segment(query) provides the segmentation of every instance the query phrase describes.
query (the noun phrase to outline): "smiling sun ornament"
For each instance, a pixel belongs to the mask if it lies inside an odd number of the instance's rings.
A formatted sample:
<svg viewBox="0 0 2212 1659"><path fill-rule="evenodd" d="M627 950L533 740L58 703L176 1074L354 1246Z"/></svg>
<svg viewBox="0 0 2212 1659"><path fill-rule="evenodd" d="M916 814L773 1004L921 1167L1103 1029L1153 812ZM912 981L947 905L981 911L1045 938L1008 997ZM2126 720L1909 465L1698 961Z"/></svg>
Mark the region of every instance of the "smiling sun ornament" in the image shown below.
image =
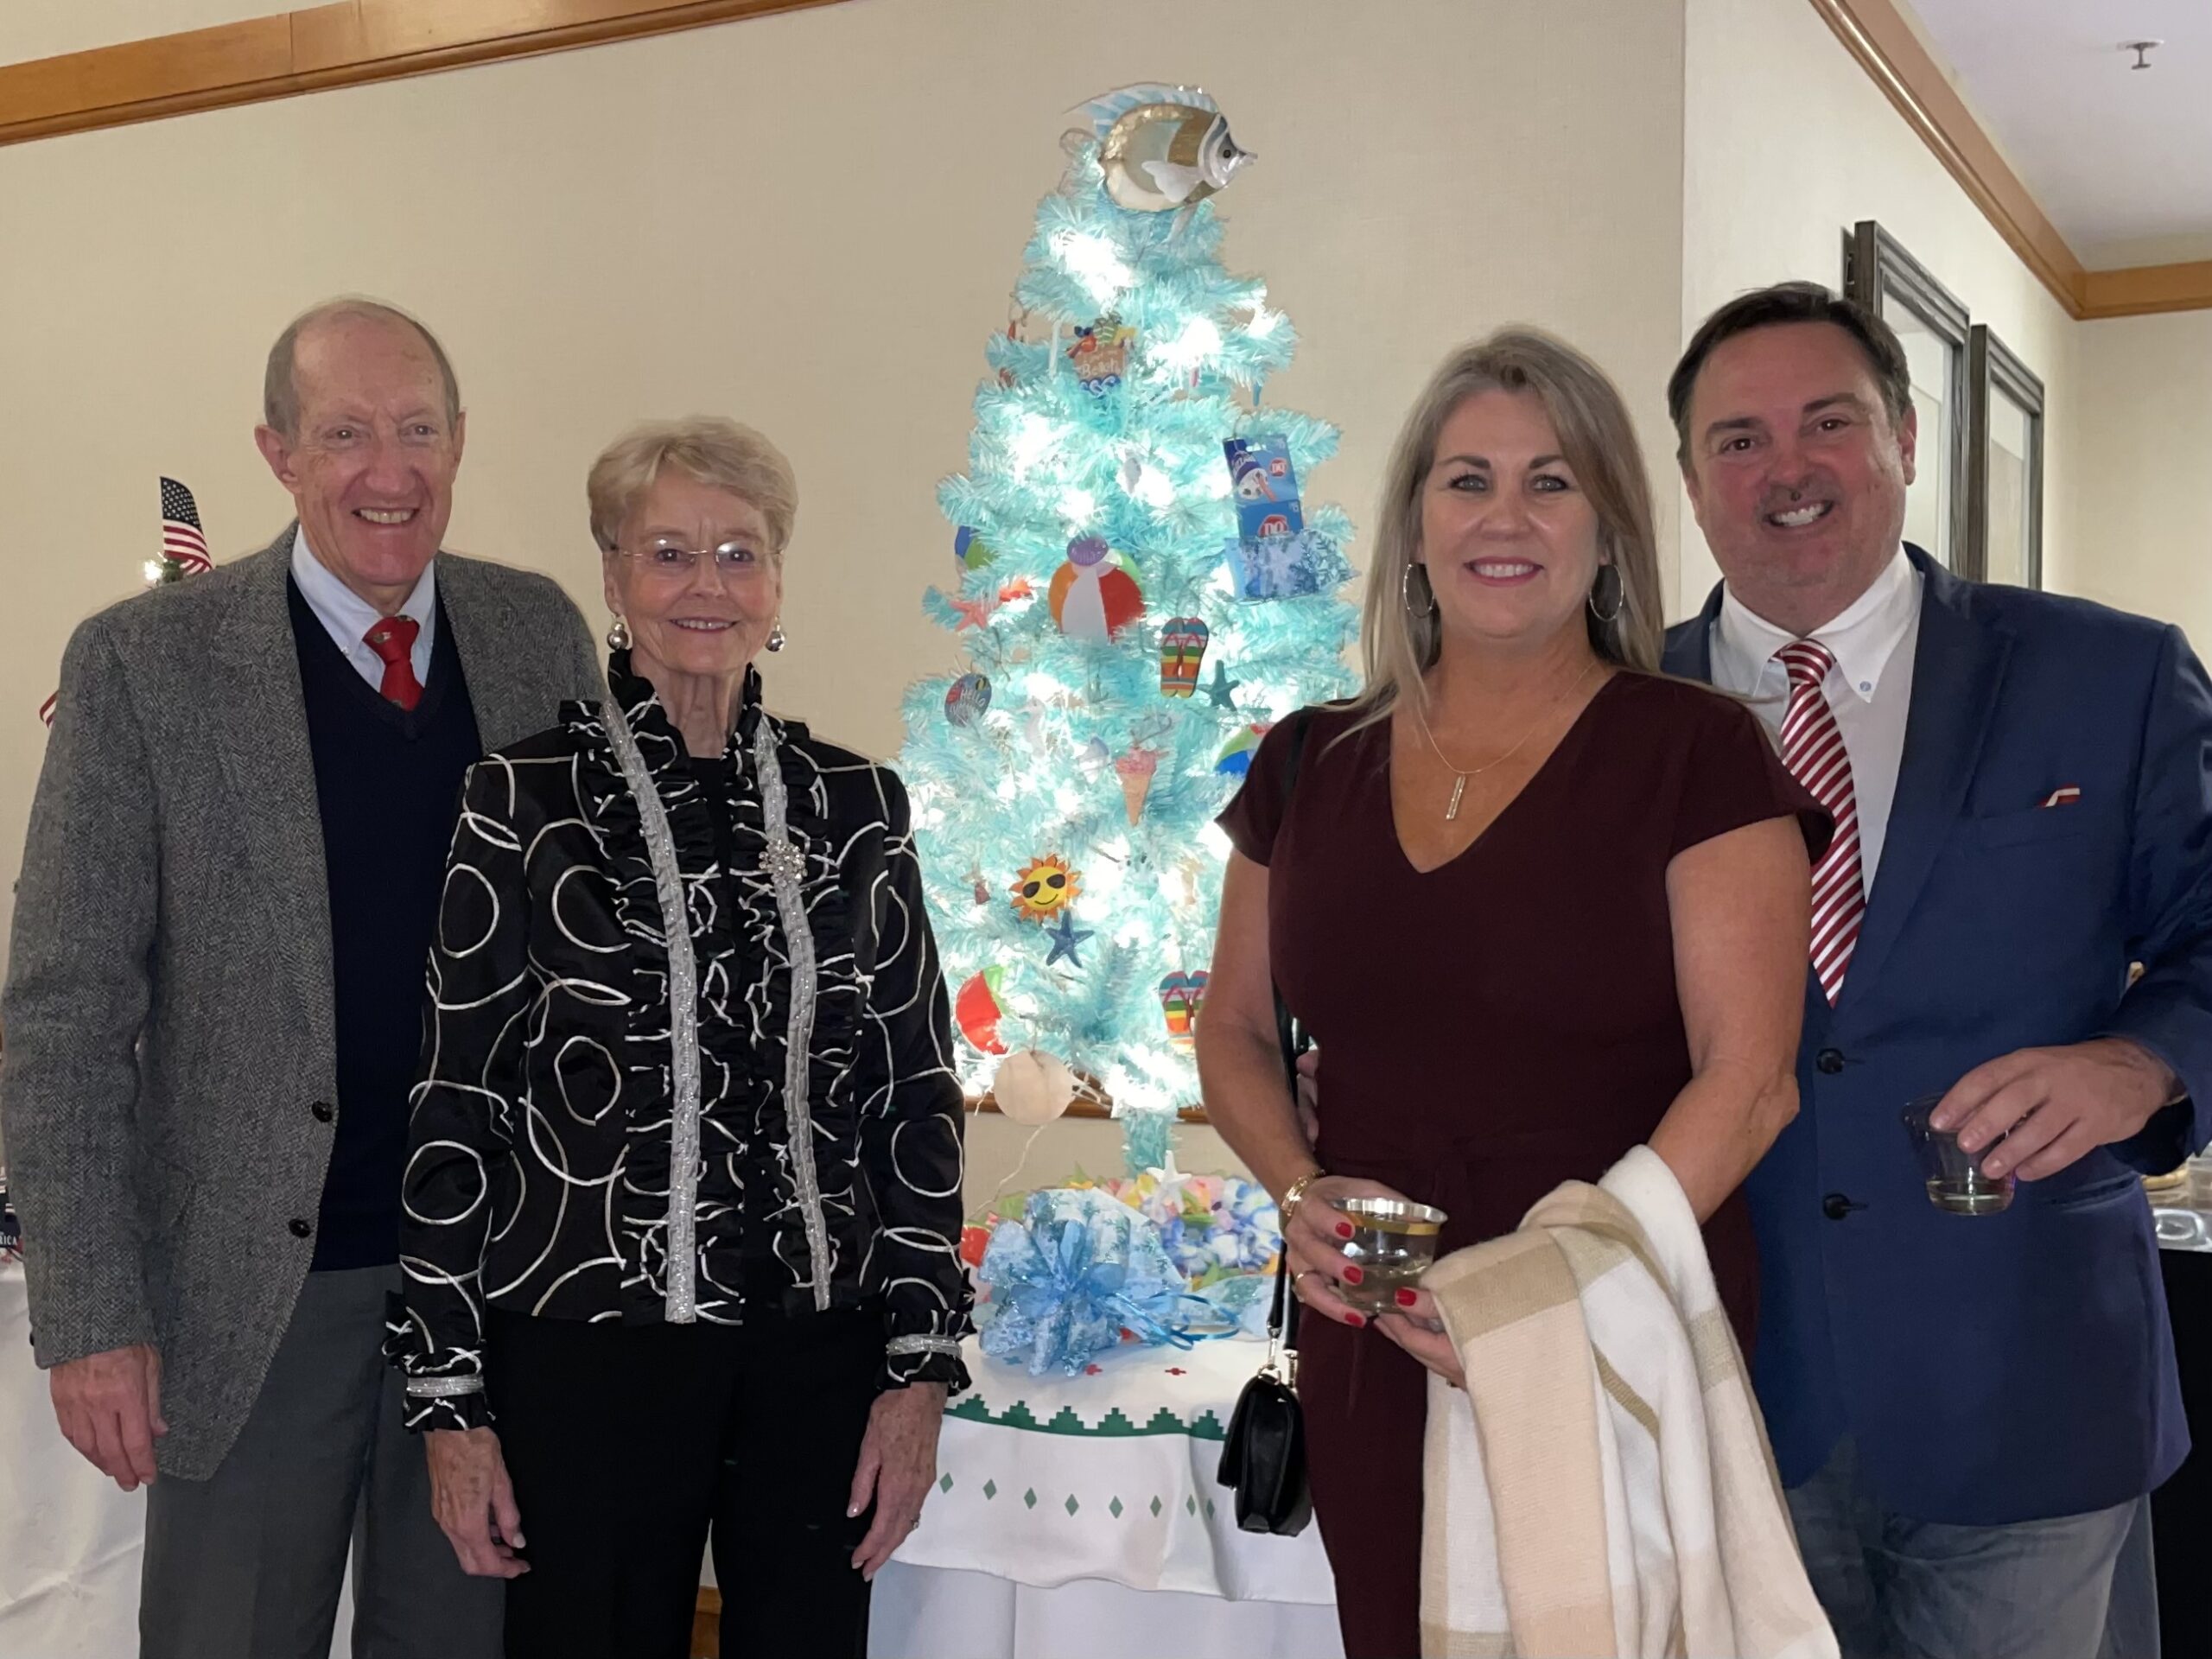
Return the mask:
<svg viewBox="0 0 2212 1659"><path fill-rule="evenodd" d="M1057 916L1074 902L1080 892L1080 875L1056 854L1036 859L1020 871L1011 890L1013 905L1019 917L1042 924Z"/></svg>

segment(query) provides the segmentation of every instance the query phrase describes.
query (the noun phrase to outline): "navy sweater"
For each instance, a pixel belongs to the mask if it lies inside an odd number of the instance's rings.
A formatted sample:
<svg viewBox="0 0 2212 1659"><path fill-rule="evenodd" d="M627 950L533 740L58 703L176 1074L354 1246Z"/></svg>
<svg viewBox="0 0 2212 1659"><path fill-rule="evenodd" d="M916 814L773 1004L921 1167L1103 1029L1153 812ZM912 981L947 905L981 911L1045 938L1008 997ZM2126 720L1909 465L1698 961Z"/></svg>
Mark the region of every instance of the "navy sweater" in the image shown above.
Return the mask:
<svg viewBox="0 0 2212 1659"><path fill-rule="evenodd" d="M400 1189L408 1135L409 1095L422 1048L426 964L465 772L483 753L450 622L440 606L428 683L416 709L405 712L383 697L346 658L294 583L289 592L322 825L333 954L338 1097L312 1266L317 1271L382 1266L397 1262Z"/></svg>

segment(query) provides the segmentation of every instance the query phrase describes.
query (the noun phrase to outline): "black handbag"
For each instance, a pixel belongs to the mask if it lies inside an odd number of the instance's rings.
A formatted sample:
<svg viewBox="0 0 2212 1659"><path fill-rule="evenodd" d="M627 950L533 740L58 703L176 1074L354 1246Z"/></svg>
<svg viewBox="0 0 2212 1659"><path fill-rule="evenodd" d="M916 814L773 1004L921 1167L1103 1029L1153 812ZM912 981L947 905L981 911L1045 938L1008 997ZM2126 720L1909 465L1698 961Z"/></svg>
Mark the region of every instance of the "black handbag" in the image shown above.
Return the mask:
<svg viewBox="0 0 2212 1659"><path fill-rule="evenodd" d="M1234 1490L1236 1524L1244 1531L1292 1536L1304 1530L1312 1516L1302 1408L1295 1393L1297 1300L1290 1294L1287 1247L1279 1253L1268 1325L1269 1349L1266 1361L1241 1392L1227 1430L1216 1477L1220 1484ZM1274 994L1277 1029L1288 1085L1296 1096L1298 1058L1309 1044L1277 988ZM1309 715L1302 710L1292 717L1281 798L1287 810L1307 733Z"/></svg>

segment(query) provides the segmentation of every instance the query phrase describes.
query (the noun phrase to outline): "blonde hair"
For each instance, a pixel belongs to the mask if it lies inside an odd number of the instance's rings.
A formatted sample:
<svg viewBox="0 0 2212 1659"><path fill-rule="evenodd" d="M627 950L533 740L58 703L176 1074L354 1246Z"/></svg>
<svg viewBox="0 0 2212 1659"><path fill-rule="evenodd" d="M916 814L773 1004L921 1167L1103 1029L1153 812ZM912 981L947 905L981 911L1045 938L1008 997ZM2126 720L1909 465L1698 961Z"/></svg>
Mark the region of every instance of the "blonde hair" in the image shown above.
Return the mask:
<svg viewBox="0 0 2212 1659"><path fill-rule="evenodd" d="M757 507L767 522L772 557L780 560L791 537L798 505L797 483L790 461L774 444L754 429L721 416L695 416L675 421L643 423L609 445L592 466L587 485L592 533L603 555L613 553L621 526L635 511L665 468L672 467L702 484L728 491Z"/></svg>
<svg viewBox="0 0 2212 1659"><path fill-rule="evenodd" d="M1599 556L1619 571L1623 602L1610 623L1586 613L1592 646L1603 659L1630 670L1657 671L1663 642L1663 621L1650 491L1640 447L1620 394L1600 369L1572 346L1535 329L1511 327L1455 351L1436 371L1402 426L1388 465L1364 598L1362 640L1366 685L1351 707L1363 714L1361 726L1382 718L1409 685L1418 688L1440 652L1441 628L1433 606L1416 614L1403 601L1421 545L1422 495L1443 427L1465 399L1489 390L1533 393L1544 407L1579 487L1597 512Z"/></svg>

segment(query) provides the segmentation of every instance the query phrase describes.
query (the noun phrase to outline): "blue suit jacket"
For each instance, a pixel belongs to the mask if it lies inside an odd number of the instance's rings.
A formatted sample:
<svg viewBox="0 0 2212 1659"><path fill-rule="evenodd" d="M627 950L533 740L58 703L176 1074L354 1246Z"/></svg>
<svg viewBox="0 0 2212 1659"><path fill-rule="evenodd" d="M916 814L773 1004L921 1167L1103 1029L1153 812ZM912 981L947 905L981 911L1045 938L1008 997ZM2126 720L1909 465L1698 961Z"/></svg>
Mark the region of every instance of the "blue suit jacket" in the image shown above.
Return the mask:
<svg viewBox="0 0 2212 1659"><path fill-rule="evenodd" d="M1748 1183L1763 1268L1756 1377L1785 1484L1809 1478L1847 1433L1886 1507L1919 1519L1984 1526L2093 1510L2139 1497L2170 1476L2189 1448L2154 1240L2139 1174L2171 1169L2212 1135L2212 685L2178 629L2075 600L1957 580L1910 548L1925 583L1907 733L1885 849L1840 1000L1832 1010L1808 971L1798 1114ZM1928 1202L1899 1115L1909 1099L1944 1090L1976 1065L2022 1047L2068 1044L2107 1033L2133 1037L2173 1067L2192 1099L2161 1112L2134 1141L2095 1151L2054 1178L2022 1185L2008 1211L1971 1219L1940 1212ZM1666 668L1707 680L1718 589L1700 617L1669 632ZM2040 804L2067 785L2082 791L2071 805ZM2132 961L2148 971L2128 989Z"/></svg>

